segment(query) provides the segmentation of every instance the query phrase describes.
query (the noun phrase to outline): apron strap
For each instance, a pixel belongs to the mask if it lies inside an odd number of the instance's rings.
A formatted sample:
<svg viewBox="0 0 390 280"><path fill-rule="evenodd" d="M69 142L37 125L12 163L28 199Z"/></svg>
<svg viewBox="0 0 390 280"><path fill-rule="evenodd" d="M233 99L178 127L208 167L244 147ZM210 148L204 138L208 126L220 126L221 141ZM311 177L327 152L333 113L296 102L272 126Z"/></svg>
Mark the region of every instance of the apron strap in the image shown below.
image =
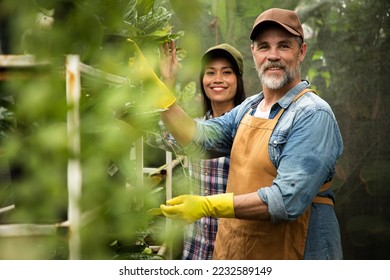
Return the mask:
<svg viewBox="0 0 390 280"><path fill-rule="evenodd" d="M308 92L315 92L313 93L317 94L315 91L315 90L309 88L305 88L305 89L300 92L300 93L296 95L291 103L296 101L298 99L304 94Z"/></svg>
<svg viewBox="0 0 390 280"><path fill-rule="evenodd" d="M296 95L290 104L291 104L301 97L303 95L308 92L315 92L313 93L317 94L314 90L309 88L304 88L306 89L303 89L300 93ZM275 117L274 119L279 119L283 113L285 109L283 108L281 108L281 109Z"/></svg>
<svg viewBox="0 0 390 280"><path fill-rule="evenodd" d="M317 195L312 201L312 203L324 204L331 205L333 206L334 204L333 200L331 198L327 197L322 197ZM320 192L322 192L330 188L332 181L330 181L326 183L320 188Z"/></svg>

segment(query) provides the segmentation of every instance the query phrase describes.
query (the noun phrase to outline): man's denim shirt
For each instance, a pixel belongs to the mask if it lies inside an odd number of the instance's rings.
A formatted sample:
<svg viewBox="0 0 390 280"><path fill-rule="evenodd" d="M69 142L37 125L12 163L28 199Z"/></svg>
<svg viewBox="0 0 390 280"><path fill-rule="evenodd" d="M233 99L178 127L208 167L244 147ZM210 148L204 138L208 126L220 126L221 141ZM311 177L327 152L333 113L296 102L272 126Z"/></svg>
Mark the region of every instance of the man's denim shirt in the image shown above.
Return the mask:
<svg viewBox="0 0 390 280"><path fill-rule="evenodd" d="M277 175L272 185L258 190L259 196L268 206L272 222L292 221L300 216L318 193L322 185L331 180L335 172L335 165L343 150L343 144L341 134L335 117L329 105L313 92L306 93L296 101L292 103L295 96L310 85L308 81L302 81L292 89L271 108L270 119L274 118L282 107L285 110L271 136L269 143L269 153L271 161L277 169ZM230 155L234 138L241 120L248 111L253 114L263 97L263 92L248 98L241 104L222 116L205 121L196 121L196 129L192 143L185 148L186 153L204 156L206 151L215 156ZM319 194L334 199L334 195L330 189Z"/></svg>

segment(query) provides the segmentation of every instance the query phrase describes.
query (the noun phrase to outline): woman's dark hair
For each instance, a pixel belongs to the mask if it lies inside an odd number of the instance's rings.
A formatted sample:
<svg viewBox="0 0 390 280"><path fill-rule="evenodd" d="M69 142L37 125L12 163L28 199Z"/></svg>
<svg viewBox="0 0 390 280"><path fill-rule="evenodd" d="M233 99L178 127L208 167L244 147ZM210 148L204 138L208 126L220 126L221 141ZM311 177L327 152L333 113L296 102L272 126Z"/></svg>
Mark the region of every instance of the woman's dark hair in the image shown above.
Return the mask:
<svg viewBox="0 0 390 280"><path fill-rule="evenodd" d="M237 77L237 89L234 100L234 106L241 104L245 100L246 96L242 74L240 73L238 65L235 59L227 51L219 50L208 54L202 59L200 74L200 86L202 94L203 102L203 108L205 112L212 110L211 104L211 100L207 96L204 89L203 82L203 78L205 71L205 67L207 63L216 58L226 58L233 66L233 70Z"/></svg>

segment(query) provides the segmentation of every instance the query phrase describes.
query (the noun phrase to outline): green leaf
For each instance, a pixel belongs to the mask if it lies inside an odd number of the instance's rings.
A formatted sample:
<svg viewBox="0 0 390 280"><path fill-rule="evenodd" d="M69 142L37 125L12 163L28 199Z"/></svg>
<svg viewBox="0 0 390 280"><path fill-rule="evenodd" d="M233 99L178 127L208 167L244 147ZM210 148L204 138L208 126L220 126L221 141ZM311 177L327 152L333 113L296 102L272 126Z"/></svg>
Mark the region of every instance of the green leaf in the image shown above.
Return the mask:
<svg viewBox="0 0 390 280"><path fill-rule="evenodd" d="M194 97L196 93L196 83L193 81L186 84L181 93L181 99L183 102L187 102L192 100Z"/></svg>
<svg viewBox="0 0 390 280"><path fill-rule="evenodd" d="M148 14L151 10L153 7L155 3L155 0L141 0L137 1L137 10L138 16L142 16Z"/></svg>

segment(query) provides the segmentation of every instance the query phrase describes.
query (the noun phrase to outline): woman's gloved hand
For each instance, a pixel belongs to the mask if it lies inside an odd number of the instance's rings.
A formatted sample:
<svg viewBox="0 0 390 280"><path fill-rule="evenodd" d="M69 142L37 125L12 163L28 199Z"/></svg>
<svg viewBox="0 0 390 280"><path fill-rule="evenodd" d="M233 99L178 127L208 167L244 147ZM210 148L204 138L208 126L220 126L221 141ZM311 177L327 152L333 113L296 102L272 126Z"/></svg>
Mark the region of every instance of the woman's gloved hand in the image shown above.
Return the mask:
<svg viewBox="0 0 390 280"><path fill-rule="evenodd" d="M171 106L176 100L175 96L168 88L159 78L154 71L141 51L136 43L130 39L127 40L132 43L135 51L135 57L129 60L129 65L132 70L132 75L129 80L143 81L144 86L144 90L147 96L145 96L146 100L150 100L155 108L161 109L165 109Z"/></svg>
<svg viewBox="0 0 390 280"><path fill-rule="evenodd" d="M228 218L235 218L233 199L233 193L227 193L225 194L221 194L208 196L186 195L181 195L167 201L165 205L160 206L164 215L169 218L177 220L182 220L189 224L194 222L203 217Z"/></svg>

